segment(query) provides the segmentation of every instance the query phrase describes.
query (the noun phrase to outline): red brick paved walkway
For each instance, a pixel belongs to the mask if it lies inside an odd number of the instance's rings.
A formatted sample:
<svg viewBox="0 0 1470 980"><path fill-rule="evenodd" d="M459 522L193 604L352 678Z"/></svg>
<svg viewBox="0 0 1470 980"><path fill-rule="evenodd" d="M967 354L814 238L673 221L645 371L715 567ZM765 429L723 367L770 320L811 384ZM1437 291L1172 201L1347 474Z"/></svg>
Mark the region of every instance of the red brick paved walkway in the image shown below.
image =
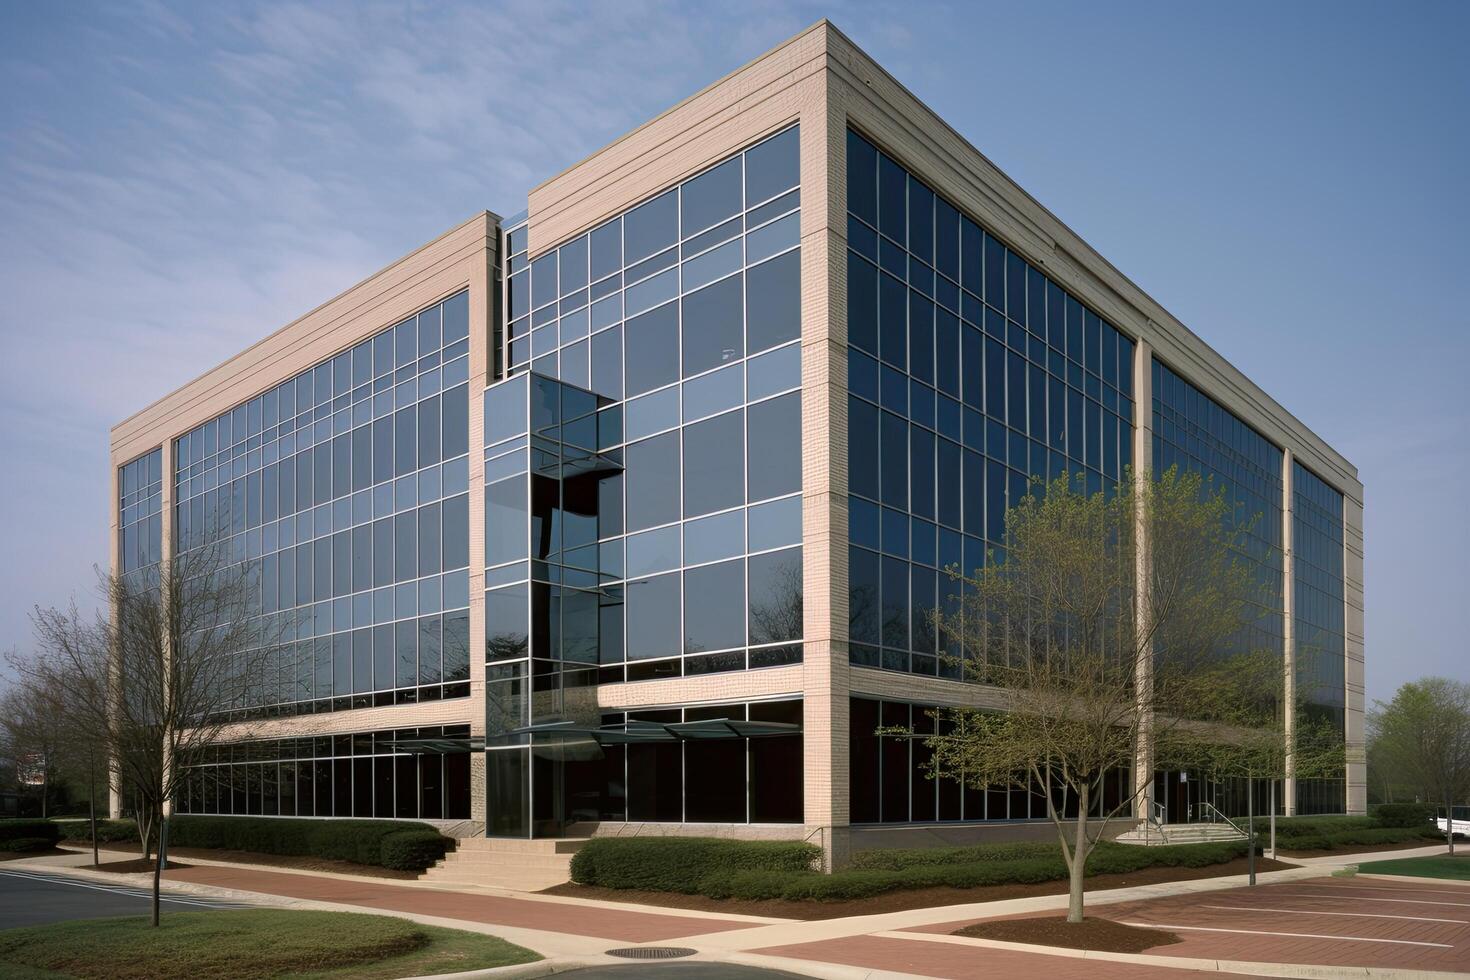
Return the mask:
<svg viewBox="0 0 1470 980"><path fill-rule="evenodd" d="M1318 878L1307 881L1190 894L1126 903L1089 905L1087 915L1174 931L1182 942L1147 951L1162 956L1341 966L1367 966L1470 973L1470 888L1361 879ZM915 928L918 932L949 933L975 920L971 919Z"/></svg>
<svg viewBox="0 0 1470 980"><path fill-rule="evenodd" d="M167 872L167 880L282 896L530 929L638 943L669 940L677 937L748 928L750 923L714 918L684 917L575 904L434 890L336 878L212 866L196 866Z"/></svg>

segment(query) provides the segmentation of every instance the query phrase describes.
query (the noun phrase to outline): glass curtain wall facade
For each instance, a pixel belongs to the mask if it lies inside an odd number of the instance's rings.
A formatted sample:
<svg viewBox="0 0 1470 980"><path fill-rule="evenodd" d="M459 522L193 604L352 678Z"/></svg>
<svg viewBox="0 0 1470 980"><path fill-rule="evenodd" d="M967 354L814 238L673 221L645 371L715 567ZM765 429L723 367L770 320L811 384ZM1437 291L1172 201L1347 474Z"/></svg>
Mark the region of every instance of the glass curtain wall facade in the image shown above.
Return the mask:
<svg viewBox="0 0 1470 980"><path fill-rule="evenodd" d="M1284 452L1224 407L1158 360L1152 362L1154 428L1153 451L1155 472L1161 474L1176 466L1183 472L1198 472L1224 491L1231 506L1231 519L1244 529L1244 557L1252 564L1265 597L1257 616L1232 645L1239 650L1269 650L1284 658L1282 528ZM1183 820L1201 803L1208 803L1230 816L1267 813L1270 781L1237 778L1195 773L1162 772L1155 774L1154 800L1163 805L1171 823ZM1276 794L1277 812L1285 812L1284 793Z"/></svg>
<svg viewBox="0 0 1470 980"><path fill-rule="evenodd" d="M527 256L525 227L508 231L506 363L512 376L486 392L486 580L488 733L559 721L602 722L588 685L780 666L801 660L802 619L799 172L797 130L790 127L533 260ZM581 777L544 753L506 747L488 756L492 833L546 832L585 815L567 781ZM628 799L600 791L602 820L648 811L633 782ZM533 745L531 735L512 735L508 744Z"/></svg>
<svg viewBox="0 0 1470 980"><path fill-rule="evenodd" d="M468 304L461 291L192 430L175 441L174 546L177 554L202 556L211 565L244 564L253 587L252 604L264 635L277 639L261 684L240 692L238 718L281 717L469 696L468 535ZM180 804L197 812L365 815L468 817L468 757L407 755L334 762L319 755L354 755L370 734L326 739L220 746L222 770L205 765ZM234 790L209 790L222 780Z"/></svg>
<svg viewBox="0 0 1470 980"><path fill-rule="evenodd" d="M130 582L156 580L156 567L162 559L161 503L162 499L162 449L156 449L119 468L119 524L118 528L119 574Z"/></svg>
<svg viewBox="0 0 1470 980"><path fill-rule="evenodd" d="M244 716L280 716L468 696L468 294L460 292L195 429L175 442L175 546L179 554L201 553L220 563L247 562L258 589L253 608L270 625L263 635L284 638L275 652L277 683L244 694Z"/></svg>
<svg viewBox="0 0 1470 980"><path fill-rule="evenodd" d="M468 739L470 726L438 726L326 736L274 739L219 745L204 750L202 763L192 767L176 801L179 813L283 816L424 819L466 819L470 817L469 753L409 754L395 747L396 740L425 738Z"/></svg>
<svg viewBox="0 0 1470 980"><path fill-rule="evenodd" d="M941 660L928 614L933 608L954 608L960 586L941 570L953 565L972 572L984 565L986 550L1002 546L1006 509L1028 492L1032 477L1048 480L1066 473L1080 477L1090 493L1115 484L1131 461L1133 342L857 133L848 131L849 551L850 660L857 665L956 677L958 668Z"/></svg>
<svg viewBox="0 0 1470 980"><path fill-rule="evenodd" d="M1292 556L1294 613L1293 632L1297 687L1311 716L1329 720L1338 731L1345 731L1345 631L1343 495L1293 459L1292 482ZM1298 779L1296 809L1301 814L1339 813L1345 810L1345 780L1341 778Z"/></svg>
<svg viewBox="0 0 1470 980"><path fill-rule="evenodd" d="M1006 509L1031 490L1031 481L1072 474L1092 493L1117 483L1132 458L1134 343L858 133L848 131L849 546L850 661L855 665L958 678L961 670L943 654L929 620L932 609L956 609L962 586L942 570L952 565L971 572L985 565L987 550L1002 547ZM931 707L853 698L851 705L851 823L1008 820L1045 816L1041 794L961 789L958 783L925 778L926 748L916 741L873 736L878 724L932 729Z"/></svg>
<svg viewBox="0 0 1470 980"><path fill-rule="evenodd" d="M949 723L935 718L936 706L856 697L849 699L850 822L854 824L1046 820L1046 798L1042 792L1007 787L971 788L955 779L930 779L923 768L931 761L932 751L919 739L884 737L875 734L879 728L905 727L921 735L944 734ZM1115 808L1131 792L1129 772L1120 769L1105 781L1102 795L1093 799L1091 812L1098 816ZM1065 816L1076 816L1077 800L1072 795Z"/></svg>
<svg viewBox="0 0 1470 980"><path fill-rule="evenodd" d="M1240 650L1271 650L1284 657L1284 635L1282 613L1282 541L1283 451L1191 383L1157 360L1152 363L1154 427L1153 451L1155 472L1161 474L1176 466L1183 472L1199 472L1224 492L1232 508L1231 517L1244 531L1244 558L1251 562L1268 600L1259 607L1258 617L1236 643Z"/></svg>

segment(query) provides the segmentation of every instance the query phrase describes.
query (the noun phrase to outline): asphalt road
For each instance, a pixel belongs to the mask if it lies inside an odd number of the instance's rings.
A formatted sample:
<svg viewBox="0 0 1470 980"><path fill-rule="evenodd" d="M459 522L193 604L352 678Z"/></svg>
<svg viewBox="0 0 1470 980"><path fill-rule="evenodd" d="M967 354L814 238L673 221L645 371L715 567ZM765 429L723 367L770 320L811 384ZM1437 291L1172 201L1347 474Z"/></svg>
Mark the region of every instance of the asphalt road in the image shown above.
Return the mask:
<svg viewBox="0 0 1470 980"><path fill-rule="evenodd" d="M150 910L151 895L149 891L124 885L101 884L58 876L0 868L0 930L70 920L145 914ZM239 904L194 897L184 898L163 896L162 912L247 907Z"/></svg>

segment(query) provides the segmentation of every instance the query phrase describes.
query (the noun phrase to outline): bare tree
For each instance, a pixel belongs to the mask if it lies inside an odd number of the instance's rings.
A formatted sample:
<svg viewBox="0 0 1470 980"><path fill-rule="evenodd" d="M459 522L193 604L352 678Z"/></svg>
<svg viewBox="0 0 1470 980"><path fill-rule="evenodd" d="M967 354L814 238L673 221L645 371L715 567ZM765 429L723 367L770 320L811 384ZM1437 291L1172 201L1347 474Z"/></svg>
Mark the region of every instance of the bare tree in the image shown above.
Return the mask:
<svg viewBox="0 0 1470 980"><path fill-rule="evenodd" d="M69 717L79 732L103 748L117 776L134 795L145 859L156 838L152 918L158 924L160 879L166 859L167 817L194 761L228 729L231 739L250 737L244 710L263 688L279 619L261 619L258 588L249 563L231 563L214 545L161 562L150 575L102 576L108 612L89 619L75 608L35 610L38 653L21 670L41 686L69 691Z"/></svg>
<svg viewBox="0 0 1470 980"><path fill-rule="evenodd" d="M39 786L42 819L48 818L52 785L58 770L63 768L64 743L68 740L69 733L58 710L58 699L54 693L23 680L0 693L0 749L16 768L18 778L30 785Z"/></svg>
<svg viewBox="0 0 1470 980"><path fill-rule="evenodd" d="M1442 804L1445 810L1445 828L1449 852L1454 855L1454 806L1470 797L1470 684L1439 677L1429 677L1402 685L1389 703L1377 702L1368 719L1370 737L1381 758L1406 781L1417 787L1427 800Z"/></svg>
<svg viewBox="0 0 1470 980"><path fill-rule="evenodd" d="M963 578L964 593L956 609L931 613L937 633L968 681L988 687L999 710L948 709L940 712L934 735L920 736L932 751L930 777L955 779L972 788L1007 786L1043 794L1070 876L1069 922L1082 921L1085 864L1111 819L1131 812L1148 782L1139 779L1104 805L1105 786L1141 758L1170 758L1184 745L1210 735L1210 726L1190 722L1205 682L1201 667L1217 660L1255 617L1261 590L1242 554L1249 522L1239 518L1226 497L1197 475L1170 471L1157 481L1127 478L1110 492L1090 495L1065 475L1022 499L1007 513L1005 549L991 554L987 566ZM1145 541L1147 562L1138 562Z"/></svg>

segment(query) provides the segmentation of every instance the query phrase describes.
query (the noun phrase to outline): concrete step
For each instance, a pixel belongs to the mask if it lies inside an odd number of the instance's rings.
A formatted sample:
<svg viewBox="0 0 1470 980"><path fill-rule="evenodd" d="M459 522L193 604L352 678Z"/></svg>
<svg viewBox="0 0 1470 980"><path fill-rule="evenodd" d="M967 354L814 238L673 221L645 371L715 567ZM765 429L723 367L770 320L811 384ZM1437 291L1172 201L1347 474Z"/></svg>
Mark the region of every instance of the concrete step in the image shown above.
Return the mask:
<svg viewBox="0 0 1470 980"><path fill-rule="evenodd" d="M571 858L586 839L563 839L513 840L494 838L466 838L459 841L456 848L417 879L426 883L453 884L477 884L516 890L538 890L569 881Z"/></svg>
<svg viewBox="0 0 1470 980"><path fill-rule="evenodd" d="M1146 832L1140 828L1127 831L1115 838L1118 843L1154 846L1245 840L1246 836L1228 824L1177 824L1164 826L1162 836L1158 827L1150 827Z"/></svg>
<svg viewBox="0 0 1470 980"><path fill-rule="evenodd" d="M440 871L430 871L419 877L420 882L427 884L489 884L518 892L537 892L545 887L566 883L566 877L558 874L479 874L445 868Z"/></svg>
<svg viewBox="0 0 1470 980"><path fill-rule="evenodd" d="M532 839L518 839L472 837L458 839L457 850L464 851L507 853L530 853L573 854L587 842L588 838Z"/></svg>
<svg viewBox="0 0 1470 980"><path fill-rule="evenodd" d="M564 869L569 868L573 855L565 854L540 854L477 852L455 852L452 857L447 854L443 862L455 866L490 868L500 867L509 868L531 868Z"/></svg>

